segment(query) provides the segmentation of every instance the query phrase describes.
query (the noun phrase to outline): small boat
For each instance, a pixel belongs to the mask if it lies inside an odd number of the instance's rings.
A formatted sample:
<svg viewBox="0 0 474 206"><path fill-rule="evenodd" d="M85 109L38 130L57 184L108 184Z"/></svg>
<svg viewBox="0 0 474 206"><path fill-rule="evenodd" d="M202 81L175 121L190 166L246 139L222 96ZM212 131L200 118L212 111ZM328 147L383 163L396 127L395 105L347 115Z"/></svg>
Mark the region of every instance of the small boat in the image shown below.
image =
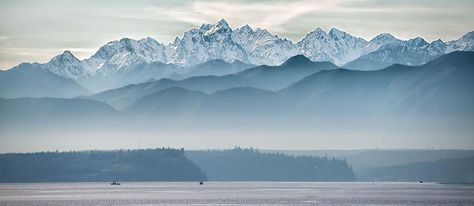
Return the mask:
<svg viewBox="0 0 474 206"><path fill-rule="evenodd" d="M120 185L122 184L116 181L112 181L114 182L110 183L110 185Z"/></svg>

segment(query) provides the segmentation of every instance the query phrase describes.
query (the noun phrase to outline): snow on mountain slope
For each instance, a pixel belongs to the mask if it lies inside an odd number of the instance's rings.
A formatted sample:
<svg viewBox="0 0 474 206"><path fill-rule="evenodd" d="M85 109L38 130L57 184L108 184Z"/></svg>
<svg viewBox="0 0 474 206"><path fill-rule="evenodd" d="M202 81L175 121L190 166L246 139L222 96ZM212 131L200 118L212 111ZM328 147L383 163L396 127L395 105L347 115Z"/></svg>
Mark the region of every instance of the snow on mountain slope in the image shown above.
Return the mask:
<svg viewBox="0 0 474 206"><path fill-rule="evenodd" d="M471 31L463 36L459 39L454 41L451 41L446 44L448 44L447 48L447 52L458 51L474 51L474 31Z"/></svg>
<svg viewBox="0 0 474 206"><path fill-rule="evenodd" d="M379 49L383 46L388 45L400 45L403 41L399 39L396 38L390 34L386 33L384 33L378 35L371 40L369 42L365 48L363 50L361 55L364 55L370 53Z"/></svg>
<svg viewBox="0 0 474 206"><path fill-rule="evenodd" d="M163 44L158 43L155 39L149 37L144 39L136 40L125 38L118 41L112 41L101 47L91 58L84 60L86 68L93 70L95 69L103 73L112 70L112 71L125 70L141 63L162 62L168 62L168 52L166 48Z"/></svg>
<svg viewBox="0 0 474 206"><path fill-rule="evenodd" d="M238 60L245 63L249 63L247 56L247 52L238 44L232 40L232 30L224 19L221 19L218 23L213 25L209 24L204 24L198 29L192 29L184 33L183 37L181 39L177 39L174 43L176 47L172 60L167 63L172 63L187 66L193 65L216 59L221 59L227 62L231 62Z"/></svg>
<svg viewBox="0 0 474 206"><path fill-rule="evenodd" d="M347 62L355 59L360 56L365 46L367 46L368 42L361 38L354 37L344 32L337 29L333 28L327 33L320 28L317 28L316 30L308 34L299 42L297 44L300 49L301 53L309 58L313 61L331 61L337 65L341 65Z"/></svg>
<svg viewBox="0 0 474 206"><path fill-rule="evenodd" d="M426 42L423 38L419 37L405 41L392 40L375 50L364 55L351 62L347 63L344 67L357 70L377 70L393 64L416 65L420 65L432 60L446 53L446 45L442 40L437 40L430 43Z"/></svg>
<svg viewBox="0 0 474 206"><path fill-rule="evenodd" d="M457 40L446 43L440 40L429 43L420 37L405 41L396 38L390 34L381 34L368 41L334 28L327 32L319 28L307 34L296 44L289 40L275 35L264 29L254 29L247 25L233 30L225 20L221 20L214 24L204 24L200 27L185 32L182 37L176 37L174 41L166 45L158 42L150 37L138 40L126 38L116 41L112 41L104 45L92 57L79 61L69 50L54 58L44 66L53 73L66 78L75 80L87 78L92 80L91 76L115 76L111 74L118 74L126 78L129 71L139 74L158 74L167 73L152 65L171 64L180 67L190 67L214 60L222 60L228 63L236 61L246 64L259 65L279 65L291 57L301 54L314 61L330 61L340 66L347 65L365 69L377 69L396 63L411 65L419 65L443 54L458 50L469 51L474 50L474 32L470 32ZM149 72L139 72L144 68L148 68ZM226 74L225 70L218 73Z"/></svg>
<svg viewBox="0 0 474 206"><path fill-rule="evenodd" d="M235 30L232 36L233 40L244 48L248 55L248 58L251 63L257 65L279 65L288 59L300 53L298 47L289 40L285 38L283 39L277 36L272 34L266 30L258 28L254 31L248 24L242 27Z"/></svg>
<svg viewBox="0 0 474 206"><path fill-rule="evenodd" d="M82 76L89 74L89 71L84 69L82 62L73 55L70 51L66 50L62 54L57 56L53 58L47 63L44 66L51 72L62 77L70 79L76 79Z"/></svg>

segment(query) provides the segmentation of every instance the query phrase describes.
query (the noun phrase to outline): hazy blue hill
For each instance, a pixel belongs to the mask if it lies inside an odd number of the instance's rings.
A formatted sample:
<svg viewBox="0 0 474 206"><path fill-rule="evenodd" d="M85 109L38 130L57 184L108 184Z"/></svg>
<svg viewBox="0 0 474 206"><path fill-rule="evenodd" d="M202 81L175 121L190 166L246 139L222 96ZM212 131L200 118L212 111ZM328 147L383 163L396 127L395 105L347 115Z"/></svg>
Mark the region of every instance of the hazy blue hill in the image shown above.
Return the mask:
<svg viewBox="0 0 474 206"><path fill-rule="evenodd" d="M191 90L201 91L209 94L221 90L237 87L243 87L250 84L248 80L245 79L238 76L232 75L227 75L223 76L205 76L193 77L177 82L177 86Z"/></svg>
<svg viewBox="0 0 474 206"><path fill-rule="evenodd" d="M128 69L114 72L109 72L99 73L93 76L87 76L79 78L79 82L94 91L99 92L121 87L131 84L137 84L142 83L151 79L160 79L165 78L177 80L197 76L206 76L213 75L215 76L233 74L254 66L237 61L230 63L220 60L212 60L200 64L188 67L184 67L171 64L167 64L159 62L144 63L140 63Z"/></svg>
<svg viewBox="0 0 474 206"><path fill-rule="evenodd" d="M266 110L272 108L272 102L275 98L275 93L267 90L260 89L249 87L237 87L239 88L234 88L218 91L212 94L207 98L202 107L202 112L207 114L212 113L215 115L229 115L230 118L235 117L243 112L248 115L264 115Z"/></svg>
<svg viewBox="0 0 474 206"><path fill-rule="evenodd" d="M150 120L175 120L172 115L162 118L158 118L163 114L176 114L181 120L184 116L191 126L206 121L220 123L238 120L245 125L252 126L257 123L265 122L269 125L276 122L283 125L294 122L299 126L313 127L321 123L334 127L338 125L346 125L354 127L365 126L377 128L392 126L397 129L412 125L421 125L431 128L435 125L464 128L470 123L474 115L474 98L470 93L474 87L473 64L473 52L454 52L439 58L425 65L414 67L396 64L382 70L372 71L358 71L343 69L324 70L310 75L286 88L276 92L250 87L241 87L240 83L254 79L264 79L279 71L278 69L263 70L252 76L256 68L250 69L236 75L195 77L179 81L167 81L166 85L159 82L150 82L107 92L119 92L110 96L129 101L130 106L129 115L149 114ZM220 87L224 89L208 94L201 93L198 91ZM156 88L157 92L141 97L141 91L153 92ZM165 89L172 86L184 88L168 90L164 92L157 88ZM284 78L285 71L278 78ZM198 90L194 92L186 91L194 89ZM189 95L195 93L200 95Z"/></svg>
<svg viewBox="0 0 474 206"><path fill-rule="evenodd" d="M401 65L392 68L388 68L384 70L365 72L342 69L327 71L322 71L307 77L296 83L278 92L287 105L292 106L291 109L295 112L302 112L306 113L310 112L314 114L324 115L334 117L344 116L343 118L357 114L362 115L367 115L378 112L376 107L378 102L383 100L390 91L396 79L402 79L407 77L410 68Z"/></svg>
<svg viewBox="0 0 474 206"><path fill-rule="evenodd" d="M120 112L114 109L110 106L102 102L92 100L72 99L44 98L19 98L15 99L0 99L0 113L2 114L0 117L0 128L12 130L24 128L30 128L43 127L53 129L66 128L64 127L71 126L79 127L86 129L96 123L104 124L105 123L111 123L111 120L119 121L123 116Z"/></svg>
<svg viewBox="0 0 474 206"><path fill-rule="evenodd" d="M113 106L118 109L123 109L131 105L135 101L147 95L162 89L173 87L177 84L177 81L169 79L164 78L159 80L152 80L145 82L137 84L133 84L125 86L120 88L104 91L91 96L83 96L79 98L98 100L109 104Z"/></svg>
<svg viewBox="0 0 474 206"><path fill-rule="evenodd" d="M175 65L170 64L166 64L158 62L153 62L149 63L141 63L134 66L128 69L110 73L105 72L103 73L98 73L92 76L86 76L82 77L77 81L86 86L92 90L96 92L106 91L107 90L125 86L131 84L136 84L141 83L147 81L151 79L155 79L168 78L177 74L181 68Z"/></svg>
<svg viewBox="0 0 474 206"><path fill-rule="evenodd" d="M474 52L454 52L440 57L426 64L421 66L414 72L415 74L408 80L409 84L404 85L401 91L406 91L406 99L398 105L403 108L412 106L415 113L426 115L432 115L459 116L474 115L474 97L472 94L474 87Z"/></svg>
<svg viewBox="0 0 474 206"><path fill-rule="evenodd" d="M180 75L181 78L185 77L206 76L220 76L224 75L233 74L250 68L255 67L255 65L249 64L244 63L237 60L231 63L229 63L223 60L219 59L214 59L216 60L211 60L191 67L189 70L192 70L186 74Z"/></svg>
<svg viewBox="0 0 474 206"><path fill-rule="evenodd" d="M154 92L173 87L178 87L190 90L201 91L201 92L212 93L219 90L248 85L247 81L237 76L231 75L226 75L224 76L210 76L192 77L179 81L167 79L154 80L138 84L130 85L124 87L106 91L90 96L82 98L99 100L110 104L116 108L121 109L129 107L136 101L141 98Z"/></svg>
<svg viewBox="0 0 474 206"><path fill-rule="evenodd" d="M129 150L107 151L62 152L19 153L5 154L0 154L0 182L60 182L83 181L196 181L207 180L206 176L198 166L185 157L184 150L168 149L148 149L146 150Z"/></svg>
<svg viewBox="0 0 474 206"><path fill-rule="evenodd" d="M253 149L246 149L236 148L231 150L217 151L187 151L186 156L199 165L208 176L211 181L353 181L354 177L352 170L348 164L342 160L305 156L292 156L281 154L277 154L263 153Z"/></svg>
<svg viewBox="0 0 474 206"><path fill-rule="evenodd" d="M250 69L237 73L236 75L248 80L251 84L247 86L249 86L273 91L278 90L290 85L303 78L307 76L323 70L331 70L338 69L337 66L329 62L313 62L306 57L302 55L298 55L293 57L292 57L279 66L261 66Z"/></svg>
<svg viewBox="0 0 474 206"><path fill-rule="evenodd" d="M84 95L89 93L88 91L74 81L72 80L61 77L53 73L43 69L41 65L36 63L30 64L24 63L26 64L21 64L7 71L0 72L0 97L5 98L32 97L73 97L79 95Z"/></svg>
<svg viewBox="0 0 474 206"><path fill-rule="evenodd" d="M173 123L188 124L187 126L196 127L207 125L208 126L219 127L228 123L235 123L235 121L240 121L247 122L249 118L255 120L255 118L266 119L266 115L271 114L275 109L270 103L276 98L275 93L270 91L247 87L239 87L218 91L209 95L202 92L189 90L177 87L173 87L166 89L157 91L138 100L125 110L131 116L135 116L147 123L159 122L161 125Z"/></svg>
<svg viewBox="0 0 474 206"><path fill-rule="evenodd" d="M93 97L116 106L120 105L125 114L116 110L104 103L76 99L66 100L57 100L48 105L46 99L24 99L32 104L10 104L13 112L5 110L2 121L15 126L23 126L21 121L9 121L16 119L27 119L27 114L43 112L29 119L41 118L48 121L38 121L40 126L44 122L53 122L59 125L75 125L82 130L90 126L113 123L119 120L127 120L126 126L131 125L142 133L155 129L170 129L180 121L180 128L196 129L212 131L255 129L261 131L293 130L297 132L314 131L322 131L322 135L335 135L349 132L354 134L354 138L381 138L385 141L405 140L421 146L435 138L444 145L451 145L449 136L467 144L471 145L474 117L474 96L470 94L474 88L474 52L454 52L438 58L424 65L414 67L395 64L383 70L371 71L356 71L344 69L325 70L312 74L277 92L240 85L251 78L236 75L197 77L178 81L165 79L143 83L105 92ZM194 88L213 88L218 91L206 93ZM118 129L129 130L122 126L111 129L119 134ZM353 143L364 147L363 141L358 142ZM115 114L127 116L119 119ZM260 79L260 74L251 77ZM102 105L97 109L91 105ZM100 113L102 109L110 112ZM277 72L277 68L268 71ZM14 100L1 100L7 102ZM84 122L88 124L77 124Z"/></svg>
<svg viewBox="0 0 474 206"><path fill-rule="evenodd" d="M359 172L357 179L361 181L424 181L448 183L474 183L474 156L469 157L455 158L446 159L442 159L435 161L411 163L409 164L392 166L373 168L366 169Z"/></svg>
<svg viewBox="0 0 474 206"><path fill-rule="evenodd" d="M197 91L192 91L181 88L175 87L157 91L137 100L133 105L126 109L126 111L135 115L144 116L154 119L158 119L164 121L170 121L171 119L182 118L181 115L188 116L193 115L193 112L197 110L201 105L204 100L207 96L205 93Z"/></svg>
<svg viewBox="0 0 474 206"><path fill-rule="evenodd" d="M387 44L376 50L367 54L363 55L352 61L345 64L344 68L356 70L366 70L364 71L382 69L392 64L415 65L422 65L442 55L446 54L446 44L440 40L429 43L423 39L418 37L401 43L391 44Z"/></svg>
<svg viewBox="0 0 474 206"><path fill-rule="evenodd" d="M474 89L474 73L472 69L474 65L474 52L452 52L424 65L416 67L412 67L396 64L382 70L372 71L357 71L341 69L329 71L323 71L309 76L279 92L284 98L289 100L288 104L297 105L304 110L310 109L315 112L320 113L339 114L351 116L358 114L368 117L372 115L391 115L395 113L401 115L407 115L411 118L419 114L432 115L442 115L473 114L474 97L468 93Z"/></svg>
<svg viewBox="0 0 474 206"><path fill-rule="evenodd" d="M209 94L221 90L239 87L253 87L262 89L275 90L285 87L295 82L308 75L327 69L336 69L337 67L331 63L327 62L312 62L304 56L299 55L291 58L280 66L268 67L270 66L261 66L249 69L232 75L216 76L212 75L193 77L178 81L163 79L127 86L102 92L85 98L89 98L106 102L119 109L125 108L129 106L138 99L156 91L172 87L179 87L191 90L201 91ZM203 64L216 64L215 61Z"/></svg>
<svg viewBox="0 0 474 206"><path fill-rule="evenodd" d="M353 70L368 71L377 70L385 68L391 65L391 63L384 62L377 59L369 59L363 58L359 58L355 60L347 63L341 67Z"/></svg>

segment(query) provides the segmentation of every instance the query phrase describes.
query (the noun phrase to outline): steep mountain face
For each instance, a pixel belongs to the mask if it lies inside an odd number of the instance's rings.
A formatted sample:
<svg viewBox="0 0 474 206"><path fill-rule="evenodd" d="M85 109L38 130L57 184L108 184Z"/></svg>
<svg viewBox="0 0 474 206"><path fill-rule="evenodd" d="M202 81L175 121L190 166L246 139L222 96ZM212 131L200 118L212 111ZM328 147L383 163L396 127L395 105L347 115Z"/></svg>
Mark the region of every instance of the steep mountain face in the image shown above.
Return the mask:
<svg viewBox="0 0 474 206"><path fill-rule="evenodd" d="M110 72L130 69L139 64L146 63L159 62L168 63L168 55L166 47L152 38L149 37L144 39L136 40L125 38L118 41L112 41L101 47L91 58L84 60L86 69L92 70L96 69L99 73L106 74Z"/></svg>
<svg viewBox="0 0 474 206"><path fill-rule="evenodd" d="M386 33L378 35L368 42L367 46L363 49L362 54L363 55L365 55L372 52L377 50L384 46L389 45L399 45L403 43L403 41L399 39L396 38L390 34Z"/></svg>
<svg viewBox="0 0 474 206"><path fill-rule="evenodd" d="M232 39L232 30L226 21L222 19L216 25L207 24L203 24L199 29L195 29L185 32L179 43L175 42L177 44L173 59L171 63L188 66L197 64L216 59L221 59L227 62L232 62L236 60L243 62L248 63L247 54L239 44L235 43Z"/></svg>
<svg viewBox="0 0 474 206"><path fill-rule="evenodd" d="M59 76L70 79L76 79L80 77L91 73L83 67L83 63L78 59L69 51L65 51L64 53L53 58L45 65L46 68L53 73Z"/></svg>
<svg viewBox="0 0 474 206"><path fill-rule="evenodd" d="M248 59L252 64L259 65L279 65L291 57L297 55L299 51L298 47L289 40L281 38L277 36L272 34L266 30L258 28L254 31L248 24L242 27L235 30L232 35L232 40L243 47L247 53Z"/></svg>
<svg viewBox="0 0 474 206"><path fill-rule="evenodd" d="M368 44L367 41L361 38L357 38L337 29L333 28L327 33L320 28L317 28L316 30L308 34L299 42L297 44L300 49L301 53L309 58L314 61L331 61L337 65L341 65L356 58L360 56L364 47Z"/></svg>
<svg viewBox="0 0 474 206"><path fill-rule="evenodd" d="M350 69L363 70L371 70L380 69L393 64L416 65L421 65L446 53L447 45L440 40L434 41L430 43L427 42L423 39L418 37L407 41L394 41L393 43L385 44L378 49L360 57L357 59L343 66Z"/></svg>
<svg viewBox="0 0 474 206"><path fill-rule="evenodd" d="M448 45L447 52L458 51L474 51L474 31L471 31L463 36L459 39L454 41L451 41L447 43Z"/></svg>

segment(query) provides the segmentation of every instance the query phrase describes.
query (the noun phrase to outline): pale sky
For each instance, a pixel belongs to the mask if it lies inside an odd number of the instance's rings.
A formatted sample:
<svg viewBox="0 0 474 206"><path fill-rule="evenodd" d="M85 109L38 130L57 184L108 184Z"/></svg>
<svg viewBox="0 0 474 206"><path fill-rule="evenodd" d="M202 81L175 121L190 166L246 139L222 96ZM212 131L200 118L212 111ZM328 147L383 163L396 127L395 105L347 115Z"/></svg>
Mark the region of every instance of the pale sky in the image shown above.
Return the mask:
<svg viewBox="0 0 474 206"><path fill-rule="evenodd" d="M5 70L23 62L46 62L54 56L70 49L79 59L88 58L101 46L110 41L126 37L138 39L150 36L166 44L177 36L181 36L185 31L199 26L203 23L214 23L224 17L234 29L248 23L253 27L267 28L270 32L297 42L307 33L318 27L327 30L334 27L368 40L380 33L390 33L399 38L406 39L420 36L430 41L440 38L444 40L453 40L474 29L474 0L338 0L228 0L137 0L131 1L91 0L0 0L0 69Z"/></svg>

